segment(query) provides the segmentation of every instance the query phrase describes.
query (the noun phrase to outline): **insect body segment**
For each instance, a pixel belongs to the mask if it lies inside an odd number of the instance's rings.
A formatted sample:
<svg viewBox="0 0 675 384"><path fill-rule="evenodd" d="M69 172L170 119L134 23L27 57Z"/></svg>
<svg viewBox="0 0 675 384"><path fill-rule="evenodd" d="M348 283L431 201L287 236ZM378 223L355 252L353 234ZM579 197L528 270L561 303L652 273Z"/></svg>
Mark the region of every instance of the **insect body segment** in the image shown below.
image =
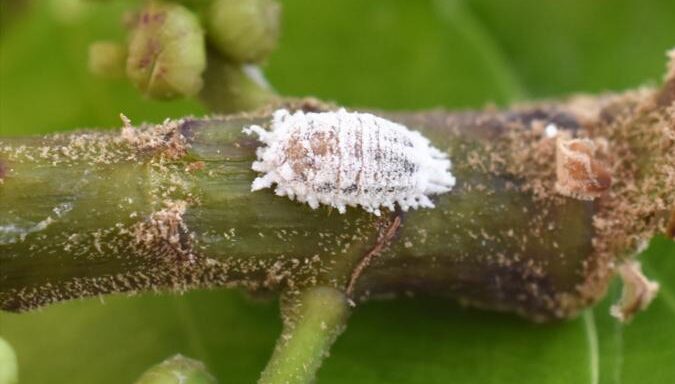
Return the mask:
<svg viewBox="0 0 675 384"><path fill-rule="evenodd" d="M449 192L455 184L455 179L450 172L451 163L446 154L431 146L429 140L416 131L412 131L401 125L367 113L352 113L341 109L335 112L315 113L296 112L292 114L282 108L274 113L271 130L266 130L259 126L252 126L243 130L249 134L256 134L264 145L257 149L257 159L252 166L253 170L264 173L253 181L252 191L270 187L276 183L275 194L308 203L313 209L323 204L337 208L340 213L344 213L347 206L362 206L366 211L379 215L381 206L393 210L396 203L405 211L411 208L434 208L429 195Z"/></svg>

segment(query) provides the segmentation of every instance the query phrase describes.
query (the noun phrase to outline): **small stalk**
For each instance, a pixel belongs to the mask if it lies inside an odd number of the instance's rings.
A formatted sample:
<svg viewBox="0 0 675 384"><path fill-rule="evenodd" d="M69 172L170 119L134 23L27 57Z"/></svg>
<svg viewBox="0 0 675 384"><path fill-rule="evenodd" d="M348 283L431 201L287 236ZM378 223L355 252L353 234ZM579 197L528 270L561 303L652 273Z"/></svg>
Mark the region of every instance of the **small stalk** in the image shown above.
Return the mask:
<svg viewBox="0 0 675 384"><path fill-rule="evenodd" d="M259 67L253 64L244 64L233 62L211 47L208 51L208 65L204 75L204 85L199 95L202 102L212 111L216 113L231 113L254 110L263 106L278 98L265 79L263 74Z"/></svg>
<svg viewBox="0 0 675 384"><path fill-rule="evenodd" d="M313 382L317 371L335 340L345 329L350 310L347 299L343 292L333 288L323 287L314 287L282 300L282 313L284 317L284 329L271 358L261 376L258 384L283 384L287 383L300 384Z"/></svg>

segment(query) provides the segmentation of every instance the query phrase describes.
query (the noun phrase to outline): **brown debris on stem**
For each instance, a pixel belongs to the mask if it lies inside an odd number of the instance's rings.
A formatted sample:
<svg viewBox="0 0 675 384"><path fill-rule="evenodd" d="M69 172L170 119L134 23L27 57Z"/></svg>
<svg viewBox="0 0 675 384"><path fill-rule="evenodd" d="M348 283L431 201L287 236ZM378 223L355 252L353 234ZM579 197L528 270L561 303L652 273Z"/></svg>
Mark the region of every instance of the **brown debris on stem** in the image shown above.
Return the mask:
<svg viewBox="0 0 675 384"><path fill-rule="evenodd" d="M558 138L556 148L556 169L557 181L555 185L556 191L563 195L585 200L592 200L601 196L611 186L611 177L608 170L594 158L596 148L592 140L584 139L568 139Z"/></svg>
<svg viewBox="0 0 675 384"><path fill-rule="evenodd" d="M666 234L669 238L674 239L675 239L675 208L673 208L671 212L671 216L669 222L666 232Z"/></svg>
<svg viewBox="0 0 675 384"><path fill-rule="evenodd" d="M612 306L610 312L613 316L623 322L630 321L634 315L638 312L646 309L658 292L659 288L659 284L651 281L646 278L642 272L640 263L636 261L632 260L621 265L617 269L623 283L623 288L622 295L618 303Z"/></svg>
<svg viewBox="0 0 675 384"><path fill-rule="evenodd" d="M359 278L367 267L368 267L373 259L379 255L396 234L401 224L401 217L398 213L393 220L378 239L375 245L359 262L351 274L349 282L345 291L347 297L351 297L353 295L354 289Z"/></svg>
<svg viewBox="0 0 675 384"><path fill-rule="evenodd" d="M163 258L170 258L190 262L194 262L196 257L191 248L190 241L191 237L188 233L188 228L182 219L187 207L186 201L165 201L165 208L152 214L147 220L136 225L132 232L135 239L136 244L141 245L145 248L150 249L158 250L157 254L161 254Z"/></svg>
<svg viewBox="0 0 675 384"><path fill-rule="evenodd" d="M0 184L2 184L8 172L8 168L4 161L1 158L0 161Z"/></svg>
<svg viewBox="0 0 675 384"><path fill-rule="evenodd" d="M667 233L672 209L675 204L675 166L675 105L664 107L655 102L654 96L658 95L658 90L644 96L626 94L624 102L619 100L615 103L606 107L601 114L601 120L590 129L591 136L607 138L611 149L608 160L615 184L607 192L606 196L598 200L598 211L594 218L596 252L619 260L631 257L640 246L655 235Z"/></svg>
<svg viewBox="0 0 675 384"><path fill-rule="evenodd" d="M122 132L120 136L122 140L134 147L140 152L153 152L158 150L162 150L165 157L169 159L175 160L184 156L189 146L186 139L183 135L180 128L184 122L180 120L167 120L162 124L155 125L151 128L138 129L133 127L129 118L123 114L119 114L123 124Z"/></svg>

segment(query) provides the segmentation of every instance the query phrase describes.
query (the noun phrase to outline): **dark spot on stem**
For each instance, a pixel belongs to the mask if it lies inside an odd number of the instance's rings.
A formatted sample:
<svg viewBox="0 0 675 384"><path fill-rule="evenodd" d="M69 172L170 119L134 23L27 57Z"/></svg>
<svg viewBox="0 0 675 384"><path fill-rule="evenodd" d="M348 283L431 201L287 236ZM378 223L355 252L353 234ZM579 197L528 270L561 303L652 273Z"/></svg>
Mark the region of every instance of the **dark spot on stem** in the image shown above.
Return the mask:
<svg viewBox="0 0 675 384"><path fill-rule="evenodd" d="M668 226L666 231L666 235L671 239L675 239L675 206L671 211L671 213Z"/></svg>
<svg viewBox="0 0 675 384"><path fill-rule="evenodd" d="M180 133L188 143L192 143L195 135L195 129L202 125L201 121L191 118L183 120L178 129Z"/></svg>
<svg viewBox="0 0 675 384"><path fill-rule="evenodd" d="M0 181L4 180L8 172L8 168L5 162L1 159L0 160Z"/></svg>
<svg viewBox="0 0 675 384"><path fill-rule="evenodd" d="M192 239L191 235L186 226L180 225L177 229L179 236L179 240L177 252L178 260L182 262L190 262L193 260L194 256L192 252Z"/></svg>

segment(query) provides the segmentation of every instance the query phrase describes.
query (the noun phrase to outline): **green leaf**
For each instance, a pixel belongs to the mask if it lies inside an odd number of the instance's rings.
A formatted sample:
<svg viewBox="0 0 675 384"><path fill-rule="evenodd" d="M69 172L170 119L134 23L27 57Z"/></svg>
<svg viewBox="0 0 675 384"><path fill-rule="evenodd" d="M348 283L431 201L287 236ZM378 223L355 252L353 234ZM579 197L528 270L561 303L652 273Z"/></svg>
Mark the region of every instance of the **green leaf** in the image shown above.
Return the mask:
<svg viewBox="0 0 675 384"><path fill-rule="evenodd" d="M426 1L300 0L284 2L284 29L280 48L271 58L266 70L272 83L283 94L314 95L349 105L388 108L479 107L491 101L503 103L524 97L544 97L572 92L625 88L660 79L664 66L663 52L675 44L675 2L620 0L609 2L581 0L560 1L522 0ZM675 383L675 245L659 238L642 257L645 273L660 282L662 290L648 311L638 315L631 324L622 326L608 315L608 307L619 297L620 287L614 283L605 301L576 320L538 326L509 315L460 308L448 300L421 298L374 302L358 307L319 374L318 383L592 383ZM251 299L237 291L213 290L177 295L114 296L65 303L27 314L0 314L0 335L12 345L18 355L21 383L130 383L146 369L177 353L203 361L222 383L254 383L270 354L281 328L276 301ZM24 13L11 13L11 23L3 12L0 45L0 135L38 133L87 126L119 127L118 113L123 112L136 121L158 121L167 117L205 113L195 101L163 103L145 100L127 82L98 80L86 72L87 45L97 39L123 39L118 18L134 1L90 2L67 18L56 0L32 2Z"/></svg>

